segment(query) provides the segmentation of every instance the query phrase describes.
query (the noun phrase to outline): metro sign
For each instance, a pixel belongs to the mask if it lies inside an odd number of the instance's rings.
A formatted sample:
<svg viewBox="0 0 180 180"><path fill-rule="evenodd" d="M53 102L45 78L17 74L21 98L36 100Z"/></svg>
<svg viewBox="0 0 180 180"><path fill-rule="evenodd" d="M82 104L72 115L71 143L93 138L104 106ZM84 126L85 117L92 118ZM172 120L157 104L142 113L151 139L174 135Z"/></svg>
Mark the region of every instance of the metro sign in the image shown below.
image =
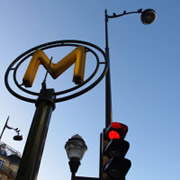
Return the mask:
<svg viewBox="0 0 180 180"><path fill-rule="evenodd" d="M93 88L102 80L105 75L107 71L107 58L103 50L94 44L88 42L77 40L59 40L42 44L34 47L26 51L13 60L6 71L5 76L5 84L10 93L14 96L24 101L32 103L36 103L37 99L40 95L40 90L35 88L31 88L36 77L36 75L40 65L44 67L54 80L57 78L67 70L74 64L73 83L74 81L75 85L69 88L60 90L61 91L55 90L54 95L56 96L55 103L59 102L66 101L79 96L87 92ZM46 50L59 48L63 47L71 47L75 48L71 51L63 58L59 60L54 63L50 60L46 54ZM90 74L89 72L87 77L85 77L85 66L87 59L95 61L95 67L94 65ZM26 69L25 67L25 73L23 74L19 72L20 67L27 61L30 61ZM11 77L12 81L9 81ZM22 78L20 75L22 74Z"/></svg>
<svg viewBox="0 0 180 180"><path fill-rule="evenodd" d="M80 84L82 83L84 79L85 63L86 55L86 51L85 47L81 46L79 46L76 48L56 64L52 63L50 63L50 59L47 56L42 50L36 50L32 57L31 61L30 62L23 78L23 82L22 85L24 85L26 87L32 87L33 83L34 80L39 67L39 65L43 65L45 69L47 69L50 75L55 79L58 77L72 65L75 63L74 74L73 78L73 82L76 84Z"/></svg>

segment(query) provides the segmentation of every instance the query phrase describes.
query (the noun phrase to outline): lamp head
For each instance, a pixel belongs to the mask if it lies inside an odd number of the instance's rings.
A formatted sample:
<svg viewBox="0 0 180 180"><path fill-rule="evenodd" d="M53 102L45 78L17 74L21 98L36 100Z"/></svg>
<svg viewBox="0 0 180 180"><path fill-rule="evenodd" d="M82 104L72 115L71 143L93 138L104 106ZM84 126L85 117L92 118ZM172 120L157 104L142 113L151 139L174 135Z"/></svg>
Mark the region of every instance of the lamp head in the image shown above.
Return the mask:
<svg viewBox="0 0 180 180"><path fill-rule="evenodd" d="M23 138L21 135L17 135L12 138L16 141L20 141L24 139Z"/></svg>
<svg viewBox="0 0 180 180"><path fill-rule="evenodd" d="M151 24L155 21L156 17L156 12L152 9L148 9L144 10L141 14L141 19L142 23L146 25L147 24Z"/></svg>
<svg viewBox="0 0 180 180"><path fill-rule="evenodd" d="M65 147L67 155L70 160L73 158L73 159L76 158L80 160L81 160L84 154L87 149L87 147L84 140L83 141L82 137L77 134L73 136L66 142L66 143Z"/></svg>
<svg viewBox="0 0 180 180"><path fill-rule="evenodd" d="M73 136L66 142L65 147L67 155L70 161L69 160L70 169L72 173L76 173L80 164L80 160L81 160L84 154L87 149L87 147L84 140L83 141L82 137L77 134Z"/></svg>

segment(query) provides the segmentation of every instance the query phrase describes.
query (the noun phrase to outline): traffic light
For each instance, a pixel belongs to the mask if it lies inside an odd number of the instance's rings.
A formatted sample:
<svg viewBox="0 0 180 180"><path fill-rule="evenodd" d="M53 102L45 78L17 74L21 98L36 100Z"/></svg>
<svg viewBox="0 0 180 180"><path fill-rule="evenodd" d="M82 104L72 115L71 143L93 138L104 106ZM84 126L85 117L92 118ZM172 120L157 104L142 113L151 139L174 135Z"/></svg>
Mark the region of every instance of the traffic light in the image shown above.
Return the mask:
<svg viewBox="0 0 180 180"><path fill-rule="evenodd" d="M128 130L127 126L121 123L117 122L113 122L108 128L104 129L102 133L101 132L100 153L100 179L103 180L125 180L125 177L127 173L131 166L131 161L125 158L125 156L129 148L129 143L126 141L124 139L126 135Z"/></svg>

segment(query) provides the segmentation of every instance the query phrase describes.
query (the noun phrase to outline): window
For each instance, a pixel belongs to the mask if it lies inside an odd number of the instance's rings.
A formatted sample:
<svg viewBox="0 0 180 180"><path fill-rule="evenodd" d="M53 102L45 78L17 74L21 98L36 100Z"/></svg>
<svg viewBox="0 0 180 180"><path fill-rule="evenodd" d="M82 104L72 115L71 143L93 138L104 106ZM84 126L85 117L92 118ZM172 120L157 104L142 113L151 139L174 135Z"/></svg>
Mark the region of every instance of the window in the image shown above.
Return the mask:
<svg viewBox="0 0 180 180"><path fill-rule="evenodd" d="M3 167L4 163L4 162L1 158L0 160L0 169Z"/></svg>

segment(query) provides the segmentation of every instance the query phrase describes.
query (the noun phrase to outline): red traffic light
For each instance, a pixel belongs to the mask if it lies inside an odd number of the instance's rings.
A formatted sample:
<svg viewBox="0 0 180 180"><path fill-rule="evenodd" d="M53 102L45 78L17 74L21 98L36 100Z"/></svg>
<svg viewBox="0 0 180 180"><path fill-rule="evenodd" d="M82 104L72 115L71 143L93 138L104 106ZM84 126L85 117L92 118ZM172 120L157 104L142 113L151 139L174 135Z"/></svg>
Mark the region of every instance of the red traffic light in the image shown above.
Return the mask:
<svg viewBox="0 0 180 180"><path fill-rule="evenodd" d="M119 133L113 130L111 130L108 134L109 139L112 139L110 140L115 139L120 139L120 137Z"/></svg>
<svg viewBox="0 0 180 180"><path fill-rule="evenodd" d="M125 141L124 139L126 135L129 127L124 124L118 122L114 122L110 124L110 126L103 130L103 132L101 135L101 149L100 154L101 152L100 163L100 179L107 180L116 180L118 179L125 180L125 177L131 165L131 161L127 159L125 159L125 156L129 148L129 142Z"/></svg>
<svg viewBox="0 0 180 180"><path fill-rule="evenodd" d="M120 138L124 139L124 137L125 137L128 130L128 126L125 125L121 123L117 122L114 122L107 128L106 133L107 138L111 140L114 139L122 139Z"/></svg>

